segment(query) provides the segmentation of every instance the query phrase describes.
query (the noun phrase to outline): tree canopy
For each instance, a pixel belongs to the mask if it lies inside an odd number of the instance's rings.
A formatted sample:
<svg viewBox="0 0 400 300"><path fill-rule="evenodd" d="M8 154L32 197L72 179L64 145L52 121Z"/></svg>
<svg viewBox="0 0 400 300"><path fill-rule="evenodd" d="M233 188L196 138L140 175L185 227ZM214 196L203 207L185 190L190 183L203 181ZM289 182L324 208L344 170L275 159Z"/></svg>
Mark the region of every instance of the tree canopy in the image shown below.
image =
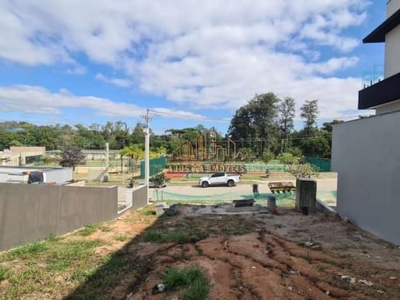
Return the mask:
<svg viewBox="0 0 400 300"><path fill-rule="evenodd" d="M75 171L76 166L80 165L85 163L85 156L80 148L73 146L68 146L62 151L61 155L61 159L59 163L62 167L72 167L73 171Z"/></svg>
<svg viewBox="0 0 400 300"><path fill-rule="evenodd" d="M338 120L323 123L322 127L318 129L317 122L319 112L318 105L318 100L307 100L300 108L299 116L304 120L304 127L300 129L295 129L296 101L290 97L279 98L276 94L270 92L256 95L245 104L237 109L232 117L228 131L225 135L217 132L216 139L217 143L224 146L233 141L237 145L237 150L253 159L260 159L267 161L281 153L290 153L294 156L299 157L303 155L329 158L331 154L332 126L344 121ZM119 121L102 124L94 123L88 126L77 124L73 126L66 124L61 124L41 126L25 122L8 121L0 123L0 149L5 149L11 146L45 146L46 150L85 149L105 149L105 143L109 143L110 149L121 150L121 154L140 159L144 156L144 139L143 126L139 122L131 129L125 122ZM180 128L170 128L160 135L150 131L150 147L152 156L164 154L176 157L182 150L184 142L190 142L195 152L199 135L205 136L210 131L217 131L213 128L206 128L202 123L192 127Z"/></svg>

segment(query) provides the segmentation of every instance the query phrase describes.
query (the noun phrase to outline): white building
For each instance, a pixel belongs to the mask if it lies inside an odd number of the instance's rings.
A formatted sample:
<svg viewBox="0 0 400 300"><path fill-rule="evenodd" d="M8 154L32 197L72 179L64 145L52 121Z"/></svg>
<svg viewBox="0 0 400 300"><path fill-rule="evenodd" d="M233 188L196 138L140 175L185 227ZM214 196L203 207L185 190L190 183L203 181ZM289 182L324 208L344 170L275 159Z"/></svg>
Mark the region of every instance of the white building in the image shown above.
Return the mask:
<svg viewBox="0 0 400 300"><path fill-rule="evenodd" d="M348 217L353 223L393 243L400 244L400 102L400 0L388 0L386 20L366 37L362 42L367 43L385 43L385 58L384 79L360 91L359 92L358 109L375 109L376 116L335 125L333 130L332 151L332 168L338 172L338 194L337 209L339 214L344 217Z"/></svg>

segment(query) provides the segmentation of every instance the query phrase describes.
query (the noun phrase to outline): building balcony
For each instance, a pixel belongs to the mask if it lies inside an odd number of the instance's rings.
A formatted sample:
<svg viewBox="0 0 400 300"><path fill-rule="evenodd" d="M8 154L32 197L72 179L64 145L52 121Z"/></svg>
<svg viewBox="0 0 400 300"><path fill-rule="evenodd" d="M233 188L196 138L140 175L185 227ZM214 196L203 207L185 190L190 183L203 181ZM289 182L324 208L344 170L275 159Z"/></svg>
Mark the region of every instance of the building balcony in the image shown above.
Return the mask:
<svg viewBox="0 0 400 300"><path fill-rule="evenodd" d="M366 37L363 39L363 43L380 43L385 42L385 38L386 34L393 30L396 27L400 24L400 9L399 9L394 13L387 19L378 27Z"/></svg>
<svg viewBox="0 0 400 300"><path fill-rule="evenodd" d="M400 73L387 78L364 89L359 91L358 104L358 109L369 109L398 100L400 99Z"/></svg>

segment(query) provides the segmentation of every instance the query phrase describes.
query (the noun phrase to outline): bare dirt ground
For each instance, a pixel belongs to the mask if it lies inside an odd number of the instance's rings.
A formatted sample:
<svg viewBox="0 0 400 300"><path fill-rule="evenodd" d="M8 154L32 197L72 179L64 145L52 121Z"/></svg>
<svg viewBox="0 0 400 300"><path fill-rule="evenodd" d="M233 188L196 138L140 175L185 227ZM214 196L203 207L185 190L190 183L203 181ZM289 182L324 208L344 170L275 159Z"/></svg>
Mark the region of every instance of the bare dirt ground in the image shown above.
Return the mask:
<svg viewBox="0 0 400 300"><path fill-rule="evenodd" d="M172 216L152 217L151 225L141 212L129 212L120 219L109 224L112 228L111 232L94 234L92 238L102 237L106 240L108 235L123 234L131 238L125 241L96 250L96 255L118 250L120 255L129 257L132 264L130 271L126 273L122 280L97 299L179 299L177 291L167 291L154 296L151 291L154 285L161 282L161 274L167 269L196 265L202 268L210 282L209 299L317 299L400 299L400 251L398 247L385 242L341 219L334 215L318 214L304 216L290 208L281 208L278 215L253 213L234 215L219 215L214 213L204 214L205 207L184 205L180 207L180 215ZM149 231L161 233L167 235L176 231L185 232L190 236L185 241L160 243L146 242L144 238ZM89 280L78 288L69 299L84 299L81 295L95 284L100 285L101 281L96 283ZM150 217L151 211L144 214Z"/></svg>
<svg viewBox="0 0 400 300"><path fill-rule="evenodd" d="M67 244L75 240L101 241L88 260L92 261L90 272L84 272L84 280L80 281L69 271L49 274L57 284L55 289L47 289L45 280L39 280L34 292L17 299L117 299L136 300L143 299L166 300L181 299L179 290L168 290L156 295L151 294L154 284L162 283L162 274L170 268L181 268L189 266L199 266L204 272L210 284L208 299L244 300L257 299L316 299L400 299L400 251L399 247L386 242L356 227L335 215L320 213L304 216L292 208L278 206L278 214L252 212L232 214L221 213L227 206L181 205L179 215L155 217L153 205L139 211L129 211L116 220L99 225L97 230L88 236L72 234L64 237L62 242ZM194 193L220 193L233 188L217 188L203 189L190 186L180 187L171 186L166 189L184 194ZM335 179L324 178L318 181L319 190L333 190L336 185ZM9 263L20 268L29 268L31 261L15 260ZM175 236L171 240L149 241L148 237L155 234L163 236ZM3 300L1 290L9 288L12 283L7 280L0 281L0 298ZM239 186L232 189L247 191L249 186ZM35 264L46 267L46 262L36 260ZM267 190L267 185L261 181L260 187Z"/></svg>

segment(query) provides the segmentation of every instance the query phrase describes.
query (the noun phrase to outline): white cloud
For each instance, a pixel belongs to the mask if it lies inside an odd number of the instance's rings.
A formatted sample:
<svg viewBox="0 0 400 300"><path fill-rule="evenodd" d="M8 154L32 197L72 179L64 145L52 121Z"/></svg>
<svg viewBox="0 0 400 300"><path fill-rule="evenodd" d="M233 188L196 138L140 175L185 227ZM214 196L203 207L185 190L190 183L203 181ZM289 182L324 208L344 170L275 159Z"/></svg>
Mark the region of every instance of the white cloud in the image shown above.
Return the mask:
<svg viewBox="0 0 400 300"><path fill-rule="evenodd" d="M95 77L98 80L115 85L121 87L127 87L132 86L133 82L133 81L129 79L119 78L110 78L100 73L97 73Z"/></svg>
<svg viewBox="0 0 400 300"><path fill-rule="evenodd" d="M345 30L363 23L366 17L365 9L368 3L362 0L302 0L273 1L253 0L250 5L247 1L197 0L178 1L168 0L149 1L141 0L92 0L78 1L17 0L0 2L0 31L3 35L0 41L0 60L32 66L37 65L67 64L67 73L84 74L90 65L81 66L79 59L82 55L93 63L105 65L114 69L115 78L97 72L96 79L122 87L138 86L145 93L162 96L186 109L220 109L234 110L258 93L271 91L281 95L295 98L299 106L307 99L319 99L322 115L336 115L347 109L354 109L357 102L357 91L362 84L359 78L338 78L334 73L357 65L359 59L351 53L361 42ZM82 105L102 114L119 114L123 116L132 109L131 104L118 104L106 99L91 97L65 96L61 93L51 93L45 89L22 86L2 90L3 111L22 104L3 100L21 94L32 93L44 108L60 113L60 106L42 99L47 97L68 106L72 97L75 105ZM101 103L103 108L95 107L90 103ZM328 51L332 53L330 59L323 54ZM34 111L36 106L25 103Z"/></svg>
<svg viewBox="0 0 400 300"><path fill-rule="evenodd" d="M16 112L30 114L44 114L61 115L64 109L75 109L90 110L93 115L111 117L131 117L138 118L146 113L146 108L134 104L123 102L117 102L104 98L89 96L78 96L65 89L61 89L58 93L54 93L42 87L22 85L7 87L0 87L0 112ZM202 119L207 118L201 115L188 112L163 108L156 108L155 111L159 111L164 118L175 118L179 116L183 118Z"/></svg>

